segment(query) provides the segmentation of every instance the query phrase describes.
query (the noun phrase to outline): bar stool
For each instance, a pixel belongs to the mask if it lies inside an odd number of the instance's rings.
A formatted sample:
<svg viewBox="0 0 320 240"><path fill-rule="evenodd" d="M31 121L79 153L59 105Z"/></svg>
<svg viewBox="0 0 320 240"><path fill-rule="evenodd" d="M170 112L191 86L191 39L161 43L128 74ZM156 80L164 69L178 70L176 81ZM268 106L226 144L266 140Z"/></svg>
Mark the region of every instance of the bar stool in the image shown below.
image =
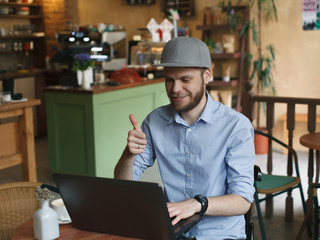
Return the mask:
<svg viewBox="0 0 320 240"><path fill-rule="evenodd" d="M318 235L319 211L319 207L317 195L317 189L320 188L319 179L319 174L320 168L319 170L320 153L319 155L320 147L320 132L316 132L318 133L311 133L303 135L300 139L300 144L304 146L309 148L311 150L315 150L316 152L316 163L315 180L314 182L309 182L309 191L312 191L312 198L307 201L307 212L304 220L302 225L301 226L298 234L297 239L301 239L302 234L305 227L309 219L314 205L314 239L318 239ZM313 174L313 162L309 161L308 168L308 174L309 176ZM309 180L310 181L310 177Z"/></svg>

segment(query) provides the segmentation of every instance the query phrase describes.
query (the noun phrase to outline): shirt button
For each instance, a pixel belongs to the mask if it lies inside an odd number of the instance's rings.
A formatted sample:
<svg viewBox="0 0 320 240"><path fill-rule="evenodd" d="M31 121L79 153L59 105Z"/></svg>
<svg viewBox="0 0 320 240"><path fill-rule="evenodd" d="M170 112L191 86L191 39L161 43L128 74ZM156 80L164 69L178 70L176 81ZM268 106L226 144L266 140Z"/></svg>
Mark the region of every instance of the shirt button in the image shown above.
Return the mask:
<svg viewBox="0 0 320 240"><path fill-rule="evenodd" d="M190 132L192 130L190 128L186 131Z"/></svg>
<svg viewBox="0 0 320 240"><path fill-rule="evenodd" d="M188 154L189 154L189 151L185 152Z"/></svg>
<svg viewBox="0 0 320 240"><path fill-rule="evenodd" d="M187 177L190 177L191 175L192 174L187 174Z"/></svg>

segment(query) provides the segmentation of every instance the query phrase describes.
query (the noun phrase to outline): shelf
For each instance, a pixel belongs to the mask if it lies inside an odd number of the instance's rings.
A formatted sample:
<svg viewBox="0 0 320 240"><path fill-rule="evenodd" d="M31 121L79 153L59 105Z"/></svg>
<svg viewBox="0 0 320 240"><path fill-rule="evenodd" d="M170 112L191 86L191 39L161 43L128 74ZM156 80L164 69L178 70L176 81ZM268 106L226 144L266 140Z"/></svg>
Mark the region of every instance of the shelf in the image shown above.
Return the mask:
<svg viewBox="0 0 320 240"><path fill-rule="evenodd" d="M19 7L41 7L41 4L39 3L23 3L7 2L0 2L0 6Z"/></svg>
<svg viewBox="0 0 320 240"><path fill-rule="evenodd" d="M6 73L0 73L0 80L6 78L18 78L31 77L40 74L44 73L47 70L43 69L34 69L30 70L26 70L26 72L22 72Z"/></svg>
<svg viewBox="0 0 320 240"><path fill-rule="evenodd" d="M13 19L11 18L22 19L42 19L43 17L43 15L22 15L10 14L8 15L0 15L0 18L8 18L11 19L9 18Z"/></svg>
<svg viewBox="0 0 320 240"><path fill-rule="evenodd" d="M9 55L18 54L30 54L35 50L23 51L25 50L21 50L17 51L0 51L0 54L5 54Z"/></svg>
<svg viewBox="0 0 320 240"><path fill-rule="evenodd" d="M214 80L213 82L209 82L207 85L207 88L212 89L212 88L221 87L237 87L238 85L238 79L233 79L229 82L225 82L221 80Z"/></svg>
<svg viewBox="0 0 320 240"><path fill-rule="evenodd" d="M39 36L29 35L13 35L15 36L10 36L0 37L0 41L3 40L13 40L17 39L30 40L35 39L42 38L45 36L41 36L37 37Z"/></svg>
<svg viewBox="0 0 320 240"><path fill-rule="evenodd" d="M233 69L236 74L232 74L231 82L224 82L221 77L215 77L213 82L207 83L207 89L220 91L225 90L232 90L232 102L236 99L235 106L234 110L241 111L242 107L242 89L246 78L248 78L248 71L244 67L244 57L249 48L249 38L241 38L239 32L243 28L244 24L249 20L249 10L248 6L231 6L234 10L239 12L242 20L239 24L237 28L233 31L230 25L227 21L220 25L213 25L214 21L206 14L214 14L209 12L204 11L204 15L202 25L197 25L195 29L202 31L202 40L205 41L209 39L216 41L220 38L222 43L223 42L221 38L223 34L235 32L236 41L238 41L239 49L234 53L223 53L219 54L213 53L210 54L211 58L215 64L215 68L222 70L222 66L226 60L232 60L232 68L238 67L238 71L236 72L237 69ZM221 98L220 100L222 101L226 100Z"/></svg>
<svg viewBox="0 0 320 240"><path fill-rule="evenodd" d="M240 52L237 52L233 53L212 53L211 56L212 59L227 59L240 58L241 54Z"/></svg>
<svg viewBox="0 0 320 240"><path fill-rule="evenodd" d="M230 26L228 25L199 25L195 27L197 28L195 29L204 31L225 30L229 30L230 28Z"/></svg>
<svg viewBox="0 0 320 240"><path fill-rule="evenodd" d="M123 4L128 5L134 5L132 6L139 5L151 5L155 4L155 0L150 0L148 1L144 0L146 1L139 0L141 1L133 1L133 2L129 0L124 0L123 3Z"/></svg>
<svg viewBox="0 0 320 240"><path fill-rule="evenodd" d="M198 30L205 31L210 31L227 30L232 30L230 26L231 25L225 24L223 25L200 25L196 26L197 31ZM242 27L243 26L238 26L238 28L236 29L232 29L235 30L240 31Z"/></svg>
<svg viewBox="0 0 320 240"><path fill-rule="evenodd" d="M162 11L166 16L170 16L170 9L174 9L178 10L180 17L190 17L195 16L195 0L180 0L178 1L174 0L163 0L162 3Z"/></svg>

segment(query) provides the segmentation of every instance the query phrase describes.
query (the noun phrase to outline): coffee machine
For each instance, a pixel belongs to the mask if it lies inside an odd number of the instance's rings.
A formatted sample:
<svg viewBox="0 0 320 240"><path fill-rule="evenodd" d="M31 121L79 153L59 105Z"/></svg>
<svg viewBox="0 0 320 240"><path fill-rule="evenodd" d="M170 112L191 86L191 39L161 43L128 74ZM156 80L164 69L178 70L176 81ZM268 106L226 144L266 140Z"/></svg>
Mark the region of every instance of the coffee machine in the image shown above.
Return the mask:
<svg viewBox="0 0 320 240"><path fill-rule="evenodd" d="M101 39L101 43L106 43L111 46L110 47L110 61L108 61L102 62L102 69L106 71L114 71L122 68L122 66L127 64L128 45L127 40L127 33L124 31L106 31L102 33Z"/></svg>

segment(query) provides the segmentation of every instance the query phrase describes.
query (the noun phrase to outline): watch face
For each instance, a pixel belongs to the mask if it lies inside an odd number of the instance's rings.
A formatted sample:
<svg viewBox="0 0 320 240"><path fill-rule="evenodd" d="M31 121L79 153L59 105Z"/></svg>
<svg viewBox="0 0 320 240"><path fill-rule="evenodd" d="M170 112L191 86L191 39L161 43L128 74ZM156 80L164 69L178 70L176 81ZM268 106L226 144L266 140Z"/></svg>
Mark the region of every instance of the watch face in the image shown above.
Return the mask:
<svg viewBox="0 0 320 240"><path fill-rule="evenodd" d="M206 197L202 195L199 195L199 199L202 201L206 201Z"/></svg>
<svg viewBox="0 0 320 240"><path fill-rule="evenodd" d="M200 201L201 207L201 209L200 213L205 213L208 207L208 202L207 198L203 195L199 194L200 195L196 195L195 198L199 203Z"/></svg>

